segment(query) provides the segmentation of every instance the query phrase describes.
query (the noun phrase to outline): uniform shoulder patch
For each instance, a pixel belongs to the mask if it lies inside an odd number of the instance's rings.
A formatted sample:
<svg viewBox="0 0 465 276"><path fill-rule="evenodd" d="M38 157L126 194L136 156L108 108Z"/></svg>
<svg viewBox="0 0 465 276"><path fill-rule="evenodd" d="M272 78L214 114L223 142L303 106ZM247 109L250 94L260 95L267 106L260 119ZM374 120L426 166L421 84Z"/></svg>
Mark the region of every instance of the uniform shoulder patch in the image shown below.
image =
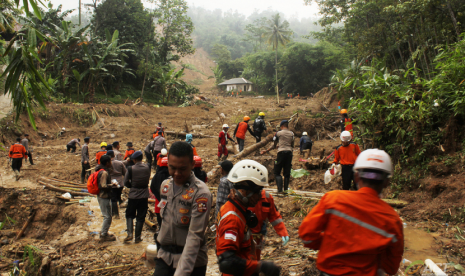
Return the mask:
<svg viewBox="0 0 465 276"><path fill-rule="evenodd" d="M196 199L197 207L198 212L203 213L207 211L207 207L208 199L209 198L203 197Z"/></svg>

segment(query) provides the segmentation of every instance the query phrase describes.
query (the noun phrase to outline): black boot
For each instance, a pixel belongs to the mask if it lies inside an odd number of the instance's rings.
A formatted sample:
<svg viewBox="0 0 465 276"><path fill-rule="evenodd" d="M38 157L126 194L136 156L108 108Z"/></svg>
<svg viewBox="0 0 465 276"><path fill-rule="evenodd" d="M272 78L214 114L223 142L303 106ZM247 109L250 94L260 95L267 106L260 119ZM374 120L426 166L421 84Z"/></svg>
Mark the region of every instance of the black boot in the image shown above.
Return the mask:
<svg viewBox="0 0 465 276"><path fill-rule="evenodd" d="M119 219L120 217L119 218L119 213L118 202L112 202L112 215L115 219Z"/></svg>
<svg viewBox="0 0 465 276"><path fill-rule="evenodd" d="M136 221L135 234L135 243L139 243L142 242L141 235L144 223L145 222L142 222Z"/></svg>
<svg viewBox="0 0 465 276"><path fill-rule="evenodd" d="M289 188L290 177L289 179L289 177L285 177L284 180L284 192L287 192Z"/></svg>
<svg viewBox="0 0 465 276"><path fill-rule="evenodd" d="M134 227L133 222L133 218L127 218L127 236L124 240L124 242L127 242L132 241L133 237L133 229Z"/></svg>
<svg viewBox="0 0 465 276"><path fill-rule="evenodd" d="M283 191L283 180L281 175L277 175L276 177L275 175L277 187L278 189L278 193L282 193Z"/></svg>

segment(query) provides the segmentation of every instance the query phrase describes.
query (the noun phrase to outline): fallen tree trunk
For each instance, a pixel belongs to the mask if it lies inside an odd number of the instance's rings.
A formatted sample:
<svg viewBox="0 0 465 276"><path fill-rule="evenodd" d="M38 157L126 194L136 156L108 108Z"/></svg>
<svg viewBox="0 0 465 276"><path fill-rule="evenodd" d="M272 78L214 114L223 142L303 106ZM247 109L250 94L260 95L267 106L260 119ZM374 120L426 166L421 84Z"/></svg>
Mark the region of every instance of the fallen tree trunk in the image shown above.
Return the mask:
<svg viewBox="0 0 465 276"><path fill-rule="evenodd" d="M259 149L266 146L267 144L273 140L273 136L274 135L270 134L265 139L260 142L246 148L241 152L238 154L233 156L233 158L240 159L245 157L249 155Z"/></svg>
<svg viewBox="0 0 465 276"><path fill-rule="evenodd" d="M71 195L84 196L96 196L94 195L89 193L81 192L77 192L64 189L58 188L50 184L40 181L37 182L45 186L49 189L53 191L64 193L70 193Z"/></svg>
<svg viewBox="0 0 465 276"><path fill-rule="evenodd" d="M168 131L164 131L165 135L166 134L172 135L179 136L177 135L185 137L187 133L183 132ZM217 138L219 137L206 135L201 134L197 134L191 133L192 134L194 138Z"/></svg>
<svg viewBox="0 0 465 276"><path fill-rule="evenodd" d="M266 146L267 144L273 140L273 136L274 135L270 134L265 139L260 142L246 148L241 152L239 154L235 155L231 158L228 158L229 160L234 159L240 159L245 157L249 155L255 151L261 148ZM216 165L211 171L207 173L208 178L212 178L218 173L220 166L220 165Z"/></svg>

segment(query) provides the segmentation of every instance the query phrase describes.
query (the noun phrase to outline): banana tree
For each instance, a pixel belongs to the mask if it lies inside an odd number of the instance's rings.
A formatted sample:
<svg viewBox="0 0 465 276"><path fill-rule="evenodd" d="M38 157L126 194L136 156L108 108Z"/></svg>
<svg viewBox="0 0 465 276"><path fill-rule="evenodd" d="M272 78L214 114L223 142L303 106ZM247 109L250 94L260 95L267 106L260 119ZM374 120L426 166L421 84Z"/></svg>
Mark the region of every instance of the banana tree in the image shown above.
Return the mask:
<svg viewBox="0 0 465 276"><path fill-rule="evenodd" d="M88 72L86 80L89 96L89 101L93 103L96 88L101 84L105 92L103 84L105 79L115 80L115 75L129 74L127 75L135 76L132 70L126 67L126 64L124 60L129 52L133 52L133 50L125 47L128 47L133 44L127 43L118 46L118 37L119 33L116 29L112 36L102 42L90 43L81 43L85 54L83 60L86 64Z"/></svg>
<svg viewBox="0 0 465 276"><path fill-rule="evenodd" d="M11 41L5 51L4 56L9 55L9 63L6 69L2 74L2 78L6 76L4 94L10 94L16 114L16 122L24 109L27 111L32 127L36 129L34 117L32 112L34 108L34 101L38 102L41 107L45 110L45 105L43 101L46 96L44 90L51 90L41 73L37 69L37 65L42 63L38 55L37 40L38 36L44 43L46 40L45 36L35 29L32 22L28 21Z"/></svg>
<svg viewBox="0 0 465 276"><path fill-rule="evenodd" d="M67 79L71 76L71 72L70 68L74 55L81 50L80 44L82 35L89 29L89 25L74 32L72 30L72 23L68 21L62 21L62 25L59 26L52 24L53 28L46 28L50 41L49 43L43 43L42 48L48 48L52 49L53 54L52 54L55 70L59 71L62 78L61 81L61 88L64 96L66 89Z"/></svg>

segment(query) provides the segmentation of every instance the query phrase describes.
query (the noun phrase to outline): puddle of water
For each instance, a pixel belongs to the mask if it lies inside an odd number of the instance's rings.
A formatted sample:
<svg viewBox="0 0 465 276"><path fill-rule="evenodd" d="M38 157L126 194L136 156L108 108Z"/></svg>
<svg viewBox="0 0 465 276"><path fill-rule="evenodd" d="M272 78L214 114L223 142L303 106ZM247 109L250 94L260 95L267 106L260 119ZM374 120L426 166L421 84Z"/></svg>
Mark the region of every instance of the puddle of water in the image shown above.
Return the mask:
<svg viewBox="0 0 465 276"><path fill-rule="evenodd" d="M434 247L437 247L434 237L430 234L421 229L417 229L409 227L403 229L404 231L404 239L405 245L404 258L409 260L413 262L419 260L423 261L427 259L430 259L437 263L446 263L447 259L440 257Z"/></svg>
<svg viewBox="0 0 465 276"><path fill-rule="evenodd" d="M117 240L113 242L108 242L112 244L107 248L112 249L118 249L127 254L133 254L135 258L140 256L144 251L148 244L153 243L153 232L147 230L145 225L143 229L142 236L143 242L136 244L134 242L126 243L123 242L124 238L127 236L126 229L125 209L120 209L120 219L113 219L111 225L109 232L117 237ZM88 227L89 227L89 232L100 232L102 224L103 218L102 214L101 214L97 199L93 198L89 204L89 209L93 212L93 216L88 216L91 223ZM95 239L99 236L94 235ZM135 225L135 219L134 221L134 227Z"/></svg>

